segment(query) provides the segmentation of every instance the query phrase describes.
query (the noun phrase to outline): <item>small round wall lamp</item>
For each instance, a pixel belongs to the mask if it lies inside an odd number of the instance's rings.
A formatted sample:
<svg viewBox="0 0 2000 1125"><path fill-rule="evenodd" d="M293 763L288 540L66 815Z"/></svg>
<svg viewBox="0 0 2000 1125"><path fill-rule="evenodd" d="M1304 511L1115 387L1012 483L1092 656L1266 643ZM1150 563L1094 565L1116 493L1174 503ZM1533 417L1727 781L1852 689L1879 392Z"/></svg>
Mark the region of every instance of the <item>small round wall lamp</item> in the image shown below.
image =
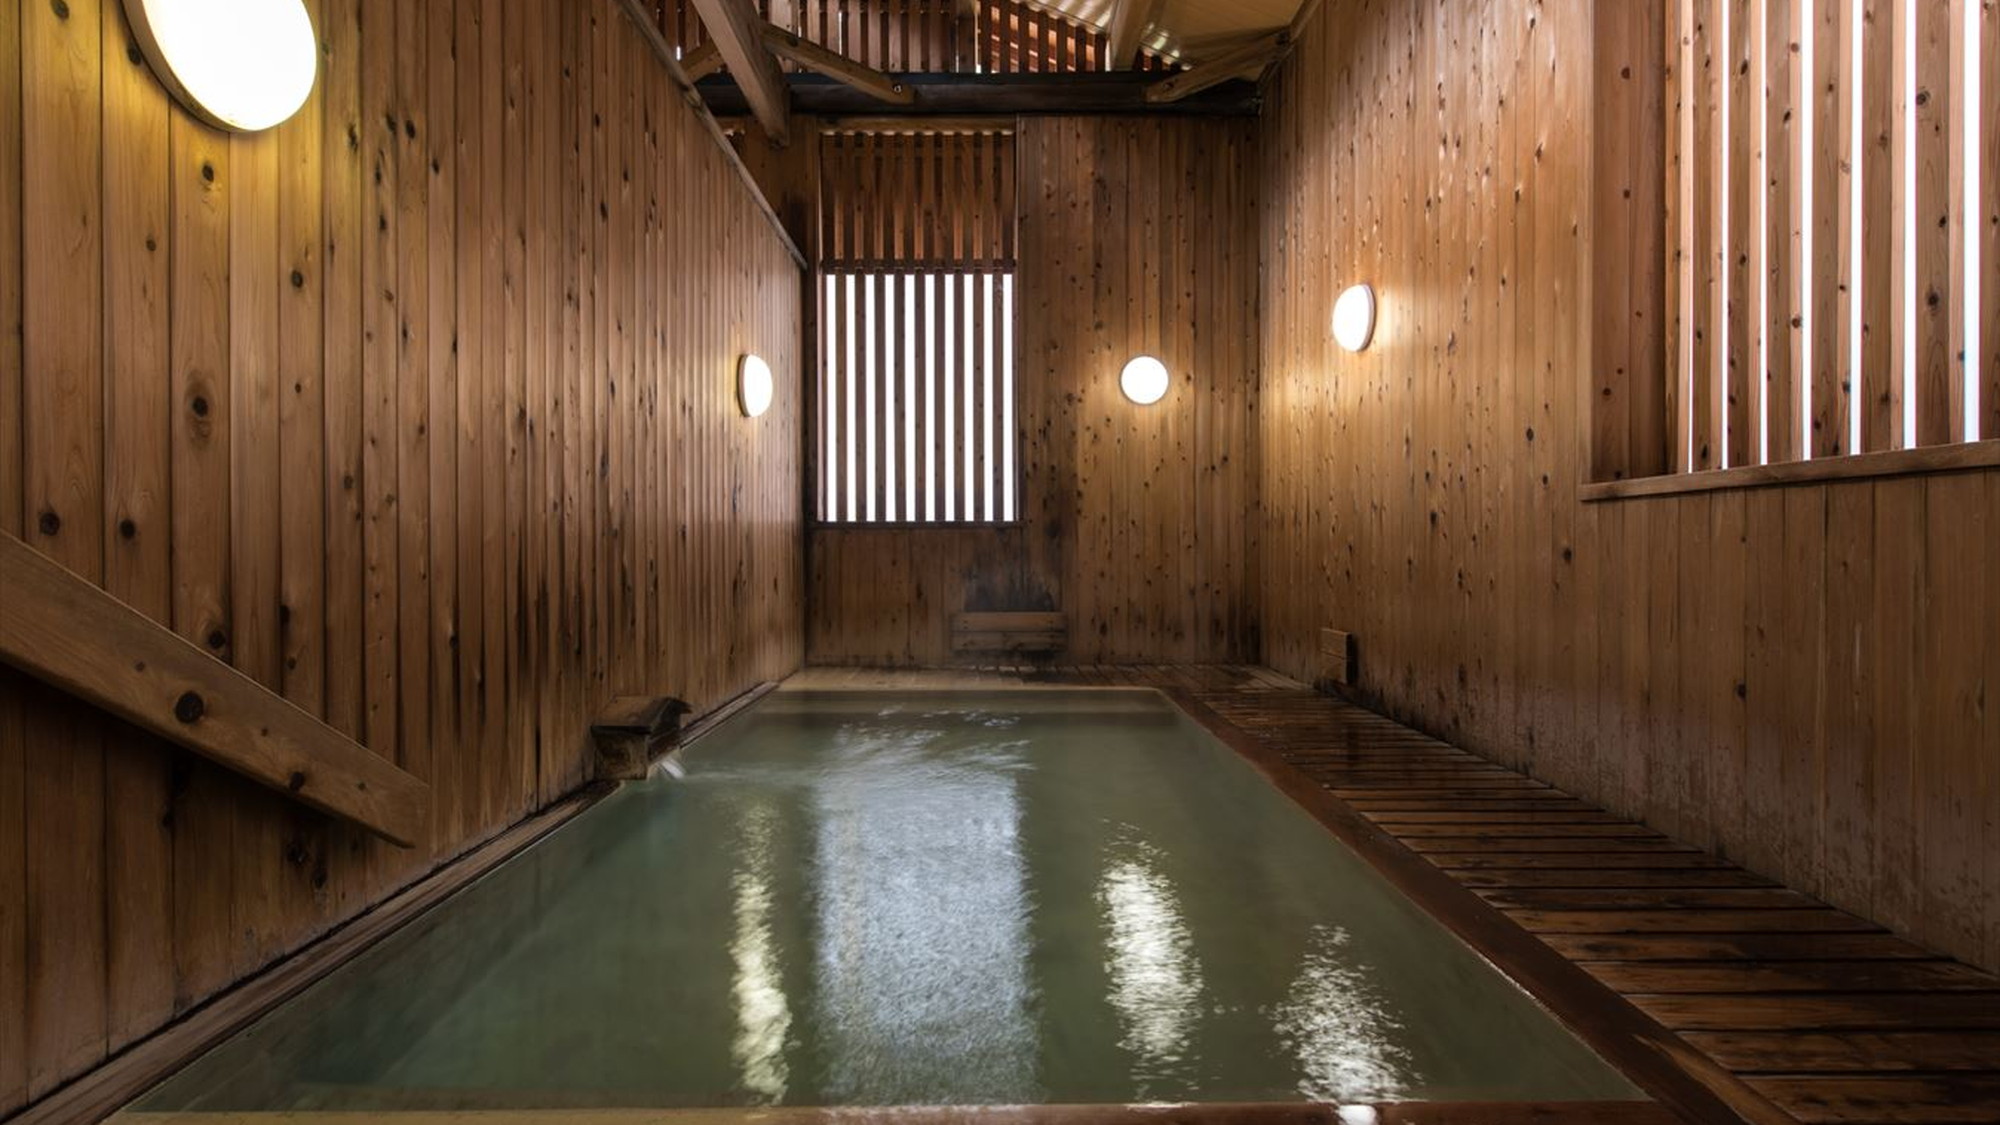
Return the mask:
<svg viewBox="0 0 2000 1125"><path fill-rule="evenodd" d="M1345 290L1336 301L1333 312L1332 328L1335 339L1343 348L1351 352L1360 352L1370 345L1375 330L1376 314L1376 294L1370 285L1356 285Z"/></svg>
<svg viewBox="0 0 2000 1125"><path fill-rule="evenodd" d="M1120 375L1120 387L1128 399L1139 405L1150 405L1159 402L1165 395L1169 387L1170 377L1168 370L1162 361L1150 355L1138 355L1128 362Z"/></svg>
<svg viewBox="0 0 2000 1125"><path fill-rule="evenodd" d="M319 49L310 14L301 0L124 0L124 8L143 54L165 87L196 116L208 124L230 131L251 132L272 128L293 116L307 101L317 76Z"/></svg>
<svg viewBox="0 0 2000 1125"><path fill-rule="evenodd" d="M738 370L738 392L739 406L746 417L755 418L765 413L772 404L774 393L774 382L772 372L766 361L754 354L746 353L740 358Z"/></svg>

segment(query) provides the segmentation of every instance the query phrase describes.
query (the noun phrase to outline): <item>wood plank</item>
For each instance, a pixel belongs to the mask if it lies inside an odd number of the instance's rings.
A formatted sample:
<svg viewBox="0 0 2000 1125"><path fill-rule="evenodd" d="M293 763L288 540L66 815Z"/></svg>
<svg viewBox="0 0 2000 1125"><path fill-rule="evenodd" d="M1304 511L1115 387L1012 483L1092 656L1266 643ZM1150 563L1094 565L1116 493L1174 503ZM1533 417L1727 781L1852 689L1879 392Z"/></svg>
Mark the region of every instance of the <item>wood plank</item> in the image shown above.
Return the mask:
<svg viewBox="0 0 2000 1125"><path fill-rule="evenodd" d="M2000 1028L2000 1008L1989 993L1899 992L1874 993L1782 994L1655 994L1629 997L1639 1008L1672 1030L1843 1030L1894 1029L1932 1030Z"/></svg>
<svg viewBox="0 0 2000 1125"><path fill-rule="evenodd" d="M1511 912L1509 917L1536 934L1679 933L1863 933L1879 931L1880 927L1840 911L1824 909L1747 910L1707 909L1599 910L1522 909Z"/></svg>
<svg viewBox="0 0 2000 1125"><path fill-rule="evenodd" d="M11 536L0 537L0 567L9 588L32 596L9 598L0 611L0 659L298 800L360 824L406 847L420 836L427 788L165 628L148 620Z"/></svg>
<svg viewBox="0 0 2000 1125"><path fill-rule="evenodd" d="M1887 933L1782 933L1740 932L1709 934L1541 934L1544 943L1574 959L1598 961L1709 960L1789 961L1868 958L1933 959L1936 954Z"/></svg>
<svg viewBox="0 0 2000 1125"><path fill-rule="evenodd" d="M1999 980L1966 966L1948 961L1874 961L1792 962L1780 964L1599 964L1591 967L1594 976L1624 994L1709 993L1886 992L1946 991L1983 993L2000 1002Z"/></svg>
<svg viewBox="0 0 2000 1125"><path fill-rule="evenodd" d="M105 5L100 40L104 119L104 314L106 322L105 589L157 622L172 622L171 524L171 385L168 292L169 179L168 174L169 108L165 92L130 52L132 40L120 6ZM156 967L172 963L172 752L164 743L115 726L105 744L108 1047L115 1052L172 1015L174 982Z"/></svg>
<svg viewBox="0 0 2000 1125"><path fill-rule="evenodd" d="M1835 1077L1815 1076L1779 1076L1750 1079L1752 1085L1807 1124L1860 1121L1914 1123L1971 1122L1992 1121L2000 1112L2000 1077L1985 1075L1918 1077Z"/></svg>
<svg viewBox="0 0 2000 1125"><path fill-rule="evenodd" d="M1505 910L1647 910L1762 909L1781 910L1817 908L1820 904L1796 892L1781 888L1672 889L1595 887L1591 888L1522 889L1482 892L1483 899Z"/></svg>
<svg viewBox="0 0 2000 1125"><path fill-rule="evenodd" d="M1960 1031L1942 1032L1872 1032L1804 1033L1786 1030L1763 1032L1684 1032L1681 1038L1720 1064L1739 1071L1791 1073L1990 1070L2000 1069L2000 1032Z"/></svg>
<svg viewBox="0 0 2000 1125"><path fill-rule="evenodd" d="M21 432L12 452L21 459L23 531L32 547L9 535L8 546L44 566L66 565L95 582L104 578L105 433L104 322L101 275L103 253L101 7L81 0L63 5L20 6L21 187L17 197L21 218ZM26 843L27 998L27 1093L32 1099L103 1058L108 1050L106 1001L105 764L102 727L85 708L36 692L22 709L23 737L35 751L26 773L22 828ZM14 612L25 589L9 576L0 613Z"/></svg>

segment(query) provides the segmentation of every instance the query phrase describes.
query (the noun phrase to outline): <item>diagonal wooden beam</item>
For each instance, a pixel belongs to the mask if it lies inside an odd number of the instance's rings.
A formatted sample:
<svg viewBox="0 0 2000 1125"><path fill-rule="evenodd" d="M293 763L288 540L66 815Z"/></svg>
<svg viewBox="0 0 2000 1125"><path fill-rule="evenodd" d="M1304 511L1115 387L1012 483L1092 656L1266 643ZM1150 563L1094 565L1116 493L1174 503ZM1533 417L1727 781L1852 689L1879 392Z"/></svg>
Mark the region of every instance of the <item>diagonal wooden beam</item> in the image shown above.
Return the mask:
<svg viewBox="0 0 2000 1125"><path fill-rule="evenodd" d="M38 552L11 534L0 535L0 660L251 779L408 848L423 839L429 816L429 787L257 682Z"/></svg>
<svg viewBox="0 0 2000 1125"><path fill-rule="evenodd" d="M1109 70L1125 70L1134 66L1144 34L1156 24L1164 0L1116 0L1108 28Z"/></svg>
<svg viewBox="0 0 2000 1125"><path fill-rule="evenodd" d="M720 71L723 65L720 53L713 40L709 40L682 55L680 65L689 82L696 82Z"/></svg>
<svg viewBox="0 0 2000 1125"><path fill-rule="evenodd" d="M1146 101L1155 104L1172 103L1266 65L1281 53L1290 41L1290 31L1281 29L1264 34L1236 48L1148 86L1146 90Z"/></svg>
<svg viewBox="0 0 2000 1125"><path fill-rule="evenodd" d="M784 80L776 61L764 43L761 18L754 11L751 0L693 0L709 36L743 92L754 116L773 143L781 145L789 142L789 102Z"/></svg>
<svg viewBox="0 0 2000 1125"><path fill-rule="evenodd" d="M915 94L903 83L883 72L867 67L778 26L767 23L763 27L764 42L778 57L833 79L885 102L898 105L911 105Z"/></svg>

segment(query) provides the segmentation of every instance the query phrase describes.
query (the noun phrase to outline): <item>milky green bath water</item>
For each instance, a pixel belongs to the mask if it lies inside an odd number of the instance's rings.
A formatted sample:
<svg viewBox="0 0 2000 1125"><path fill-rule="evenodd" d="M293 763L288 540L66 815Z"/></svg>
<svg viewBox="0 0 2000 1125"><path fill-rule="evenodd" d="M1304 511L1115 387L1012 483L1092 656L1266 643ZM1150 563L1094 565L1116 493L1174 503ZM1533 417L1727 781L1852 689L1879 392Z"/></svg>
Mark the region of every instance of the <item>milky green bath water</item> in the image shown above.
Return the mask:
<svg viewBox="0 0 2000 1125"><path fill-rule="evenodd" d="M685 754L686 777L629 786L197 1062L134 1107L154 1111L205 1110L911 1105L1220 1101L1563 1100L1640 1096L1524 994L1392 888L1244 762L1151 692L1038 691L970 695L774 694Z"/></svg>

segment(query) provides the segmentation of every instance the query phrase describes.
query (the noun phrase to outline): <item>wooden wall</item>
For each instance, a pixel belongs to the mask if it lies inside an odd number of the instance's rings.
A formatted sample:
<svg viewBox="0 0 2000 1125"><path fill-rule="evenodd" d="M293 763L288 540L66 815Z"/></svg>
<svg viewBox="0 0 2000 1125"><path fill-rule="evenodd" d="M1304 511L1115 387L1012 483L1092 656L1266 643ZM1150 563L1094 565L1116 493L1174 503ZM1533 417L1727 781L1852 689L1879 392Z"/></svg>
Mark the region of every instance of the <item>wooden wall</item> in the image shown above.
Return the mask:
<svg viewBox="0 0 2000 1125"><path fill-rule="evenodd" d="M965 609L1061 609L1070 619L1069 661L1236 660L1256 655L1256 469L1251 443L1257 417L1255 271L1254 126L1242 122L1070 117L1022 119L1017 133L1019 236L1016 312L1022 518L1017 525L982 528L817 528L810 534L808 660L820 663L927 665L951 662L949 617ZM1176 379L1167 400L1148 409L1127 402L1116 385L1123 363L1142 351L1163 357Z"/></svg>
<svg viewBox="0 0 2000 1125"><path fill-rule="evenodd" d="M2000 584L1991 547L2000 531L2000 472L1886 478L1583 504L1590 241L1591 5L1484 0L1357 0L1323 7L1273 84L1263 126L1262 571L1266 659L1281 671L1313 676L1321 626L1353 630L1360 640L1360 695L1382 708L1986 967L2000 960ZM1357 280L1379 288L1383 314L1373 349L1356 357L1336 350L1326 327L1335 293Z"/></svg>
<svg viewBox="0 0 2000 1125"><path fill-rule="evenodd" d="M435 801L431 838L412 852L377 844L3 670L0 682L0 1116L21 1105L584 780L587 716L613 693L663 689L705 706L798 665L802 649L798 272L787 248L618 2L307 0L324 43L321 81L302 115L267 135L229 137L204 128L170 102L134 50L117 0L7 0L0 41L0 525L430 782ZM777 407L753 423L734 408L734 359L752 347L782 375Z"/></svg>

